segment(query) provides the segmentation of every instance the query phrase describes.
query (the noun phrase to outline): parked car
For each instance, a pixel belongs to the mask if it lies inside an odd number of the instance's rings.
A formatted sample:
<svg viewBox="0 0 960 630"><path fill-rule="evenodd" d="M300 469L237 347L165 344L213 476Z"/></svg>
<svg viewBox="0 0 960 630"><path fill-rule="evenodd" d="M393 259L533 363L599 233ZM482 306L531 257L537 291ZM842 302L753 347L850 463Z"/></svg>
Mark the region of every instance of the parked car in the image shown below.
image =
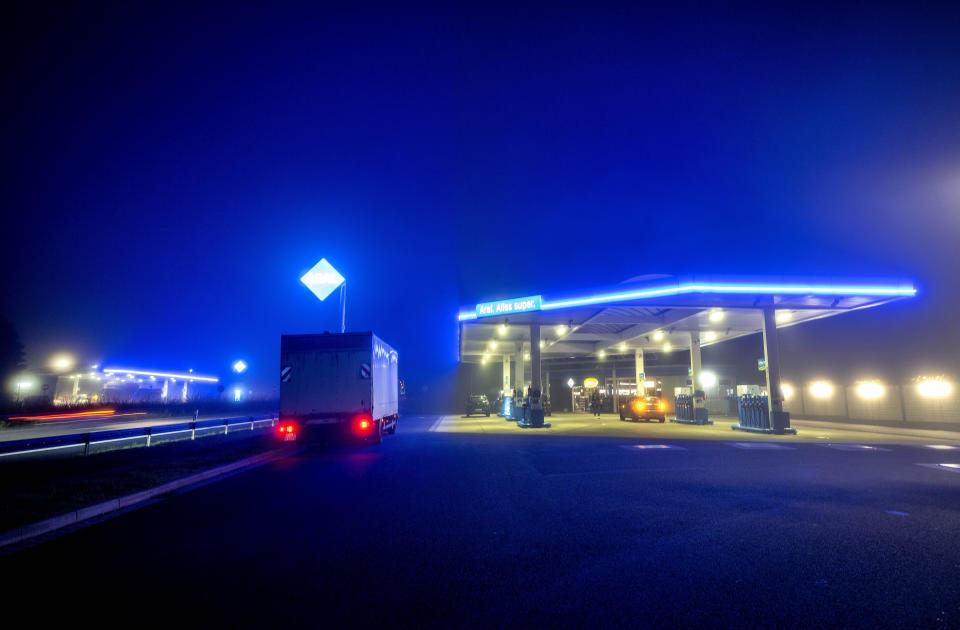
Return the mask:
<svg viewBox="0 0 960 630"><path fill-rule="evenodd" d="M468 417L474 414L482 414L488 417L490 416L491 407L487 396L483 394L471 395L467 398L465 415Z"/></svg>
<svg viewBox="0 0 960 630"><path fill-rule="evenodd" d="M662 423L665 422L666 412L666 404L659 396L634 396L621 403L619 412L621 421L625 421L629 418L630 420L635 421L642 419L650 421L657 420Z"/></svg>

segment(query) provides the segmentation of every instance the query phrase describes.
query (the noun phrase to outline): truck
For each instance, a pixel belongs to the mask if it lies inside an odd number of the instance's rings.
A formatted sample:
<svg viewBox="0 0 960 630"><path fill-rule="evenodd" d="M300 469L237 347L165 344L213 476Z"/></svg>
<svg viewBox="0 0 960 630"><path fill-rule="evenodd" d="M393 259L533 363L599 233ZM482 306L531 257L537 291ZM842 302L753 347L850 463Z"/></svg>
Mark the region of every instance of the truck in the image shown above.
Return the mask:
<svg viewBox="0 0 960 630"><path fill-rule="evenodd" d="M281 358L278 435L284 441L310 440L321 438L338 438L353 442L379 444L385 435L395 434L398 424L399 381L398 376L398 353L372 332L326 333L320 334L281 335Z"/></svg>

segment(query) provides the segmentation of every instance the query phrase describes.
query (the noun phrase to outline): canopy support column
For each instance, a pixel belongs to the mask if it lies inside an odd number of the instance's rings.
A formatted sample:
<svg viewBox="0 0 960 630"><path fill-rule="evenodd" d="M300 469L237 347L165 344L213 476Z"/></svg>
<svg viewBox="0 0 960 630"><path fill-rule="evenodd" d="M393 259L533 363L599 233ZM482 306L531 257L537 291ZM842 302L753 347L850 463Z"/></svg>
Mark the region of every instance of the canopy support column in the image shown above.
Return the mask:
<svg viewBox="0 0 960 630"><path fill-rule="evenodd" d="M644 352L642 348L637 348L635 351L635 378L637 395L641 397L645 395L645 388L644 383L645 377L644 356Z"/></svg>
<svg viewBox="0 0 960 630"><path fill-rule="evenodd" d="M763 308L762 326L764 353L766 368L765 372L768 397L768 411L771 424L774 433L782 434L786 432L795 432L790 429L789 414L783 411L783 396L781 387L780 372L781 366L780 362L778 333L776 325L775 309L772 305Z"/></svg>

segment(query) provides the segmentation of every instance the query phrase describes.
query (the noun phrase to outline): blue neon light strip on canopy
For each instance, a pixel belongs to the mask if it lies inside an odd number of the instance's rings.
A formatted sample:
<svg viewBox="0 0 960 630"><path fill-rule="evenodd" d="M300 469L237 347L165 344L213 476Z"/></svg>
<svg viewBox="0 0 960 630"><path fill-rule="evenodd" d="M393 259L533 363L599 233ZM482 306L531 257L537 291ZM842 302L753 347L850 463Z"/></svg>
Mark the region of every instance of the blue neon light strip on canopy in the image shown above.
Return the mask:
<svg viewBox="0 0 960 630"><path fill-rule="evenodd" d="M544 300L541 305L541 310L549 310L588 305L640 299L650 297L691 293L789 294L894 296L914 296L917 290L912 287L877 286L873 287L857 286L777 285L769 284L732 284L690 283L676 286L596 295L551 302ZM476 319L476 312L461 312L458 316L459 321Z"/></svg>

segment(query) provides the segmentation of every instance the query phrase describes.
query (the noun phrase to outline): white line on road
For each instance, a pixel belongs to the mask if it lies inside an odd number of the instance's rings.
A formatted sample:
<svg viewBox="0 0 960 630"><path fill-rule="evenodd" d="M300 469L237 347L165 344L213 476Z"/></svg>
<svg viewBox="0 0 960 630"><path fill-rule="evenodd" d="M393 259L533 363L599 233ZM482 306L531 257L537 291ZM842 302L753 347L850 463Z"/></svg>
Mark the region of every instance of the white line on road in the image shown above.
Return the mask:
<svg viewBox="0 0 960 630"><path fill-rule="evenodd" d="M686 448L678 446L665 444L638 444L634 445L621 445L621 447L630 450L656 451L661 450L686 450Z"/></svg>
<svg viewBox="0 0 960 630"><path fill-rule="evenodd" d="M889 451L890 449L870 445L858 444L832 444L822 444L820 445L837 450L846 451L857 451L861 452L878 451Z"/></svg>
<svg viewBox="0 0 960 630"><path fill-rule="evenodd" d="M741 449L768 450L794 450L796 448L776 443L764 442L727 442L727 444L736 448Z"/></svg>

